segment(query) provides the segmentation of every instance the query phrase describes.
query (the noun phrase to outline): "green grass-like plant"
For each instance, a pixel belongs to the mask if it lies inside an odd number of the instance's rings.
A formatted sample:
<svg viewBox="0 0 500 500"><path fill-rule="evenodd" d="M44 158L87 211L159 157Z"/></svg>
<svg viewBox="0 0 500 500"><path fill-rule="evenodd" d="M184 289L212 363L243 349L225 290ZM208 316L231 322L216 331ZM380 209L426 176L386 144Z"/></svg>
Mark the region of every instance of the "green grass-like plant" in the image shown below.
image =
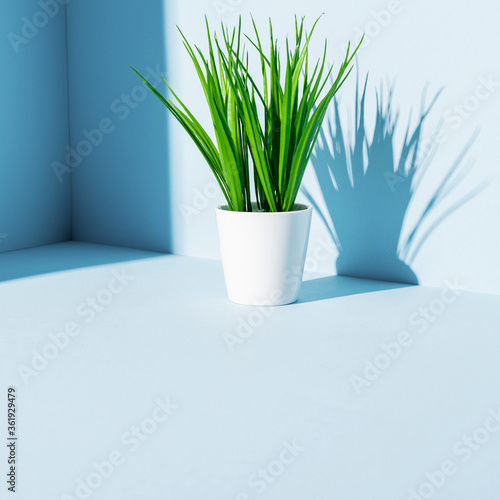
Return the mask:
<svg viewBox="0 0 500 500"><path fill-rule="evenodd" d="M252 177L257 209L265 211L280 212L293 210L303 176L319 134L329 103L351 71L350 64L359 46L351 54L349 45L336 77L332 76L333 66L326 68L326 40L322 59L318 59L311 74L309 70L309 44L319 17L308 34L304 28L304 19L295 22L295 46L292 50L287 37L285 61L283 67L278 43L273 34L272 21L269 22L270 54L265 54L258 30L252 17L255 40L243 34L240 19L238 27L231 31L221 22L222 41L215 32L212 36L207 19L208 57L196 46L190 44L179 28L184 45L194 65L209 107L216 139L215 143L193 114L179 98L164 79L175 101L164 96L141 75L132 68L179 122L194 142L207 162L224 194L229 209L235 211L252 211ZM243 38L251 44L259 59L262 72L260 86L249 70L249 57ZM249 174L253 167L253 176Z"/></svg>

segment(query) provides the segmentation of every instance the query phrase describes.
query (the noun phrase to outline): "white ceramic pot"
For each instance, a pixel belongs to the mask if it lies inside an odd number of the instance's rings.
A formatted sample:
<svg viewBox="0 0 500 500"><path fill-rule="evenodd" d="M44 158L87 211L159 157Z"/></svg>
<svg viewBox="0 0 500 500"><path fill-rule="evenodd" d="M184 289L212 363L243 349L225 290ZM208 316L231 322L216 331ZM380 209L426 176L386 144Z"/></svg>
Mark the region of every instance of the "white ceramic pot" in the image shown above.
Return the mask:
<svg viewBox="0 0 500 500"><path fill-rule="evenodd" d="M216 207L216 213L219 241L227 290L230 300L237 303L248 305L283 305L292 303L297 300L301 285L309 234L312 211L311 207L296 204L296 211L275 213L265 212L237 212L228 210L226 206Z"/></svg>

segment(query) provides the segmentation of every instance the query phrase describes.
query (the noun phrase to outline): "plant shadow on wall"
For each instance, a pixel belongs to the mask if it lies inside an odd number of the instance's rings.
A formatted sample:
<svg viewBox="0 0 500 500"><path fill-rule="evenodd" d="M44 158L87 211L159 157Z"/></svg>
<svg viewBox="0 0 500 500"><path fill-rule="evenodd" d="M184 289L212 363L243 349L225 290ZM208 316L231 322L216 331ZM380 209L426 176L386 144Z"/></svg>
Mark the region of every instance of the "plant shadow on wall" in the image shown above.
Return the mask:
<svg viewBox="0 0 500 500"><path fill-rule="evenodd" d="M448 201L456 196L456 190L474 165L467 159L467 153L477 137L477 131L465 145L432 193L413 227L402 236L403 224L413 197L427 171L432 168L441 124L429 142L423 135L423 126L441 92L436 93L427 105L427 88L423 90L421 107L416 124L412 124L411 112L399 149L396 143L396 133L401 121L400 113L393 108L393 86L381 87L376 94L377 102L375 122L372 135L368 133L365 106L368 75L361 93L357 83L356 92L354 130L347 129L341 116L338 100L334 100L334 111L322 131L311 161L319 184L321 196L316 198L306 189L302 189L327 228L339 252L336 264L338 275L409 284L418 284L418 277L411 267L422 246L443 220L482 190L484 184L469 190L455 201ZM322 281L324 288L333 285L334 277L307 282L307 290Z"/></svg>

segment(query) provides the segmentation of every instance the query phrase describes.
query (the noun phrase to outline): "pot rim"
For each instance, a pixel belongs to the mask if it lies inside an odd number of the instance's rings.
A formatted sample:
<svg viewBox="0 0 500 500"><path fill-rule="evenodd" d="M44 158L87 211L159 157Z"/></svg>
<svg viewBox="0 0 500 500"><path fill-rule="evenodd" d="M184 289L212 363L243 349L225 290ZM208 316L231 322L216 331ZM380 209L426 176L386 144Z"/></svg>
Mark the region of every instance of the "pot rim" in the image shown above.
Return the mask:
<svg viewBox="0 0 500 500"><path fill-rule="evenodd" d="M227 213L238 214L268 216L270 215L275 216L291 214L300 213L305 213L312 210L312 206L299 203L295 203L294 207L301 207L300 209L283 212L271 212L259 211L253 212L228 210L228 205L226 204L217 206L216 211ZM257 204L254 202L252 202L252 205Z"/></svg>

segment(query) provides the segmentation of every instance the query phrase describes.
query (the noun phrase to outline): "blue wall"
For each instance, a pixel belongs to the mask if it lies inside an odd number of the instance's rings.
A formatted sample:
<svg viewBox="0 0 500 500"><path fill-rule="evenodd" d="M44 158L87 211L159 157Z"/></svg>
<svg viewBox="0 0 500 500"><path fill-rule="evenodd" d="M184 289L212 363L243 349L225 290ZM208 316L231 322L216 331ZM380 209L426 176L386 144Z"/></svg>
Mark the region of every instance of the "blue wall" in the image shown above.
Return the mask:
<svg viewBox="0 0 500 500"><path fill-rule="evenodd" d="M433 148L432 163L416 186L407 183L402 204L397 190L390 196L366 175L368 193L356 188L363 226L349 232L347 240L357 247L344 244L339 255L328 228L315 211L306 270L420 282L424 285L441 286L448 279L459 279L469 290L500 293L499 251L500 197L498 118L500 111L500 73L496 51L500 38L488 0L457 6L453 0L412 2L370 0L365 6L339 0L333 6L324 0L289 0L285 14L282 2L214 2L210 0L70 0L65 11L58 0L4 0L1 7L0 32L2 128L0 135L0 252L70 239L204 257L219 256L213 208L223 201L205 161L182 129L128 68L131 64L165 89L158 73L165 72L174 89L209 129L209 114L196 75L174 26L179 23L189 40L205 48L204 13L214 28L222 19L231 26L242 15L247 31L251 12L258 25L266 26L269 15L275 20L275 33L281 37L293 26L293 12L311 19L326 11L310 48L321 54L323 38L328 38L330 59L340 60L347 40L356 41L362 31L368 35L357 60L361 78L370 70L366 101L369 136L377 115L376 94L380 82L397 80L391 106L400 113L399 126L387 144L398 154L403 145L405 126L416 127L422 92L429 85L429 97L445 88L426 120L421 140ZM352 77L340 93L338 118L343 125L351 119L357 81ZM303 184L321 209L328 208L314 169L309 169ZM378 192L385 204L396 203L402 217L377 215L366 200ZM464 180L454 189L440 189L460 157L468 169L452 177ZM417 252L403 258L400 243L412 238L414 227L419 228ZM351 225L353 214L344 201L333 208L336 217ZM433 218L427 216L437 193L447 192ZM369 174L393 172L391 161L376 166ZM442 128L440 137L433 136L439 123ZM377 241L377 253L366 240ZM453 12L457 22L449 23L449 12Z"/></svg>
<svg viewBox="0 0 500 500"><path fill-rule="evenodd" d="M159 80L166 67L163 2L154 0L139 2L132 0L87 0L68 3L68 46L70 105L70 129L71 143L75 153L72 171L64 174L65 182L72 185L73 201L73 239L77 240L165 252L170 250L169 195L169 183L167 153L167 121L166 111L152 94L147 91L129 67L131 65L154 81Z"/></svg>
<svg viewBox="0 0 500 500"><path fill-rule="evenodd" d="M69 183L60 183L52 168L52 163L60 157L64 157L68 139L68 101L67 92L65 7L46 2L47 13L36 0L10 0L2 2L0 20L0 60L2 64L0 83L0 252L63 241L71 239L71 195Z"/></svg>

